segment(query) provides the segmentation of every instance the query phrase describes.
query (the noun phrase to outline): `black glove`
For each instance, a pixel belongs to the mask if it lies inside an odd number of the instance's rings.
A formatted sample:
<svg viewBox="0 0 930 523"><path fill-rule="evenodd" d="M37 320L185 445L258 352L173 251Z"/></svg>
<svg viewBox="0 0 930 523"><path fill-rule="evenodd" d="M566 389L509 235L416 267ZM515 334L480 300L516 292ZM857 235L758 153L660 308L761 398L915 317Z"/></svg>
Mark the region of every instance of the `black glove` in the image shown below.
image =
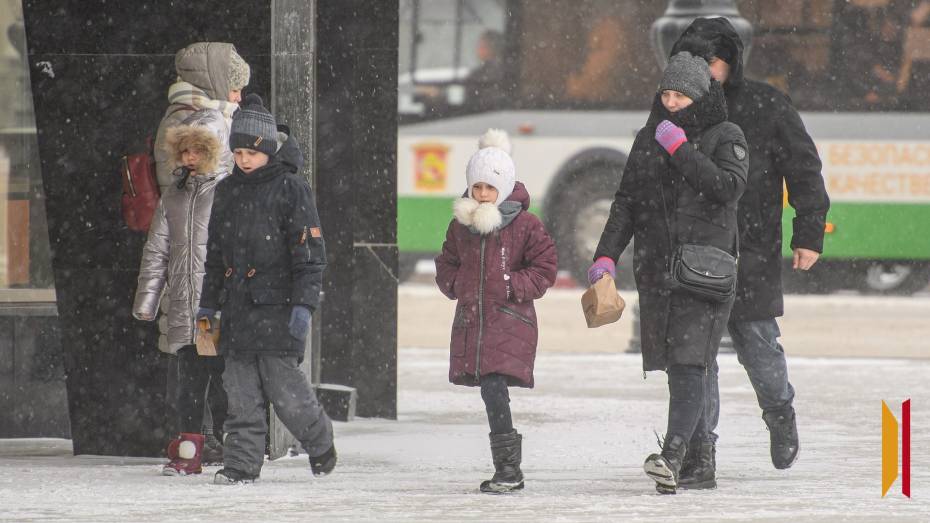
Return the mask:
<svg viewBox="0 0 930 523"><path fill-rule="evenodd" d="M292 309L288 327L290 335L299 340L305 340L309 332L311 320L311 314L308 307L301 305L295 305Z"/></svg>

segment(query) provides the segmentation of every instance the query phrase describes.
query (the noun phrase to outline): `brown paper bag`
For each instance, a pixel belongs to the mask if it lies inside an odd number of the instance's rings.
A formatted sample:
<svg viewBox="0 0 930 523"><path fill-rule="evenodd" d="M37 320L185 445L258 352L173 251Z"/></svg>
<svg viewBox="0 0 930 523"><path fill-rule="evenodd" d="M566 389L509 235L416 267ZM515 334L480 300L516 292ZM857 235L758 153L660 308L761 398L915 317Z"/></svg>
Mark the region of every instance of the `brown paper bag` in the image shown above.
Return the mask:
<svg viewBox="0 0 930 523"><path fill-rule="evenodd" d="M216 356L218 355L216 346L219 340L219 323L214 319L213 323L217 324L215 328L211 330L211 321L206 318L201 318L197 320L197 328L196 345L198 356Z"/></svg>
<svg viewBox="0 0 930 523"><path fill-rule="evenodd" d="M613 279L609 274L605 275L587 290L581 298L582 308L589 328L599 327L619 320L625 307L625 303L618 293Z"/></svg>

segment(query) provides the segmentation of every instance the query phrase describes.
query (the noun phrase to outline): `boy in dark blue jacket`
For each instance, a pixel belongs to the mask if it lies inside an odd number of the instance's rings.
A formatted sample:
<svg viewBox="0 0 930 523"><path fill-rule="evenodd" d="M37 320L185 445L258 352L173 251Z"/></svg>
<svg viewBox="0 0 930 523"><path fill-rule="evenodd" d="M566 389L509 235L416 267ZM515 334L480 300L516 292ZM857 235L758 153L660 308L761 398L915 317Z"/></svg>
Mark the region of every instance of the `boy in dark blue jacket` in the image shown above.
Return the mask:
<svg viewBox="0 0 930 523"><path fill-rule="evenodd" d="M297 363L302 359L312 311L318 306L323 271L326 264L324 244L312 191L307 181L295 173L302 162L294 141L289 139L279 146L276 122L256 95L249 95L233 118L229 142L237 167L217 188L209 224L209 237L204 281L198 317L213 320L217 310L222 311L222 331L218 350L226 357L224 384L229 400L225 445L224 468L217 472L213 481L218 484L250 483L258 478L263 464L267 427L265 403L271 401L279 418L309 454L312 472L317 476L331 473L336 463L332 425Z"/></svg>

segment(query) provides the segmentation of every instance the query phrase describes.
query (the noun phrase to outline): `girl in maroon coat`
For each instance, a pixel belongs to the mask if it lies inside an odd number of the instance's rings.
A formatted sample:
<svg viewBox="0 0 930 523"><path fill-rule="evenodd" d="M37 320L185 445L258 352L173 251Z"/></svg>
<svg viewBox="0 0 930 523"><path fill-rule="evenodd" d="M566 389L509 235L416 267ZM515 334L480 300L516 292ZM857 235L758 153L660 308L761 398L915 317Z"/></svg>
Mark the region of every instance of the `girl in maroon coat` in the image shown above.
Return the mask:
<svg viewBox="0 0 930 523"><path fill-rule="evenodd" d="M557 257L554 243L537 217L529 213L529 196L522 183L516 182L515 167L509 153L510 147L506 132L491 129L479 141L480 148L470 159L466 172L468 184L467 195L454 203L454 218L449 226L441 255L436 258L437 282L441 291L451 299L458 301L452 327L449 381L458 385L480 386L490 425L490 443L495 472L492 479L481 484L481 491L500 493L524 488L523 475L520 469L522 437L513 427L509 403L508 386L534 387L533 370L537 341L537 323L533 300L541 298L556 279Z"/></svg>

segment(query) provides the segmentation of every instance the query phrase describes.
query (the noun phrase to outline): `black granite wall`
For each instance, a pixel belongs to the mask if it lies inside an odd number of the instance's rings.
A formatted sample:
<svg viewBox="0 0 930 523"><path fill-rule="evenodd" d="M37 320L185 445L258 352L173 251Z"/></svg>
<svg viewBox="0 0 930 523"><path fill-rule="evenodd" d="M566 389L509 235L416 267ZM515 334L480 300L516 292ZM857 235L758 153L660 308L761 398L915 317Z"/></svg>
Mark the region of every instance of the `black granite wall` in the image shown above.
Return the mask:
<svg viewBox="0 0 930 523"><path fill-rule="evenodd" d="M75 453L118 455L159 455L168 436L163 429L166 356L156 350L157 330L153 324L133 320L130 313L144 235L126 230L119 214L119 158L154 133L166 105L166 90L174 78L173 53L193 41L230 41L252 67L252 82L245 90L263 95L308 148L315 141L316 172L306 172L314 178L330 258L323 315L323 381L359 388L358 415L396 417L396 124L397 0L324 1L314 15L312 1L231 2L224 0L141 2L24 0L26 30L56 289ZM317 126L312 126L313 73L312 33L306 25L316 17ZM294 71L305 71L304 81L293 78Z"/></svg>
<svg viewBox="0 0 930 523"><path fill-rule="evenodd" d="M345 0L317 2L317 191L330 263L324 283L326 298L323 310L323 382L348 385L358 388L358 415L396 418L396 322L398 253L396 243L396 141L398 0Z"/></svg>
<svg viewBox="0 0 930 523"><path fill-rule="evenodd" d="M157 352L157 330L154 324L135 321L130 315L144 235L126 230L120 216L119 158L155 130L166 106L167 89L174 79L173 53L191 42L212 40L232 42L252 67L252 84L246 89L266 96L270 87L270 6L268 2L235 3L226 1L117 3L102 0L56 1L25 0L23 6L49 229L66 372L71 425L75 454L160 455L167 436L163 430L166 357Z"/></svg>

